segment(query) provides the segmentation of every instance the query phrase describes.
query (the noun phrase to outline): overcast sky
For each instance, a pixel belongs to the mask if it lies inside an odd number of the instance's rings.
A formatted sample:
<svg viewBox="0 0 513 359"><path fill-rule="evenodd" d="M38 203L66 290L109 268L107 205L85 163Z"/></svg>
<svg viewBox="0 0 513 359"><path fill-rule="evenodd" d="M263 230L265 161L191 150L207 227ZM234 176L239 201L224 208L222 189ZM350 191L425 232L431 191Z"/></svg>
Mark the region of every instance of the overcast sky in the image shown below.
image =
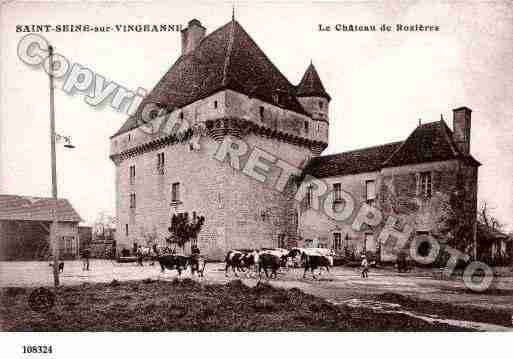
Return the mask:
<svg viewBox="0 0 513 359"><path fill-rule="evenodd" d="M298 83L309 62L313 61L332 100L330 105L331 129L329 146L325 153L333 153L405 139L421 119L426 122L439 120L441 114L452 128L452 109L464 105L472 109L472 153L483 165L479 171L479 201L487 200L495 209L495 215L513 231L513 5L511 1L462 3L411 2L373 2L307 3L237 3L236 18L279 69L294 84ZM1 54L0 193L47 196L51 193L48 99L48 78L43 70L30 68L16 57L17 44L24 34L16 32L16 25L35 24L79 24L102 25L129 24L184 24L197 17L210 32L231 20L232 3L206 2L191 4L149 1L133 3L35 3L11 2L1 6ZM56 124L58 133L71 136L76 147L73 151L58 147L59 196L68 198L88 224L93 222L99 211L115 212L114 166L109 159L109 138L127 118L108 107L94 108L84 102L84 94L67 95L62 90L62 82L56 81ZM69 61L86 66L110 80L134 90L140 87L150 90L180 54L180 32L102 33L71 32L61 33L42 33ZM319 24L333 25L338 24L423 24L440 26L439 32L318 32Z"/></svg>

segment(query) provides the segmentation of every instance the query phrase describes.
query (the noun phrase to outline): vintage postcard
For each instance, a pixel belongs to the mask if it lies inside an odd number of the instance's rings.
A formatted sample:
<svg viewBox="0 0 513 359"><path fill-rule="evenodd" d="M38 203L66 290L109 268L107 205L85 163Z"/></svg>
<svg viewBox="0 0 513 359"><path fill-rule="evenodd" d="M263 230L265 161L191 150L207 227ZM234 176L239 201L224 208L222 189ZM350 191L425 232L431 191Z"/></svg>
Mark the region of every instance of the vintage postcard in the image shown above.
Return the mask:
<svg viewBox="0 0 513 359"><path fill-rule="evenodd" d="M512 332L513 324L513 2L501 1L178 2L164 1L6 1L1 4L0 241L0 330L7 333L32 332L157 332ZM14 347L13 357L59 357L56 342L31 340Z"/></svg>

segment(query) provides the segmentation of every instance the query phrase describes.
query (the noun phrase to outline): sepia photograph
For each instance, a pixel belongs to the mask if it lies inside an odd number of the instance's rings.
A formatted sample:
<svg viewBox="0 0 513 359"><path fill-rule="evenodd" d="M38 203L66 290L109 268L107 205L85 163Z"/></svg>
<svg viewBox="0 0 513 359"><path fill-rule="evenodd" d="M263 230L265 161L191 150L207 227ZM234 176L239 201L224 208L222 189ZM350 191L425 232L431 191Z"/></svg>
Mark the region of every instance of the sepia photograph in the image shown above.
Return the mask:
<svg viewBox="0 0 513 359"><path fill-rule="evenodd" d="M56 350L64 336L46 337L40 332L68 333L70 340L81 333L117 332L125 345L138 337L156 339L155 333L213 332L228 343L238 340L233 332L276 332L276 341L298 335L297 341L349 340L339 333L401 333L493 332L500 337L513 330L513 1L336 1L330 2L100 1L3 1L0 8L0 329L6 336L29 331L31 340L20 341L6 357L70 357ZM229 357L249 348L240 346Z"/></svg>

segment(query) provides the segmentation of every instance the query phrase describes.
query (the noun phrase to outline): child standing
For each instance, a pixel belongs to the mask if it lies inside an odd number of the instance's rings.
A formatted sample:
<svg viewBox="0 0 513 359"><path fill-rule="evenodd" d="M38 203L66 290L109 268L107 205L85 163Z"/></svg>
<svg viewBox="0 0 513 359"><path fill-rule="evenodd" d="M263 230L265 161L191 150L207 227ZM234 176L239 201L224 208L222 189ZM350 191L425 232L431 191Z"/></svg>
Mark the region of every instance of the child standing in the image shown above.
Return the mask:
<svg viewBox="0 0 513 359"><path fill-rule="evenodd" d="M362 255L362 260L361 264L362 270L362 278L368 278L369 266L369 264L366 255Z"/></svg>

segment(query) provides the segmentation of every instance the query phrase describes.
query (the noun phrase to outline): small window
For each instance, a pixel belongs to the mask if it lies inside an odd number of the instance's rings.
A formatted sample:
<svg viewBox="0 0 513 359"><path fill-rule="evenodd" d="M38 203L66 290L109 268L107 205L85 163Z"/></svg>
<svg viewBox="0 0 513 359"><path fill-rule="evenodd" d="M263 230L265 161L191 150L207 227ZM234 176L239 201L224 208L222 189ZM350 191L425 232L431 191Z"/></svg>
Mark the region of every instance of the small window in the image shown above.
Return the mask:
<svg viewBox="0 0 513 359"><path fill-rule="evenodd" d="M342 248L342 240L341 233L339 232L335 232L333 235L333 249L336 251L340 251Z"/></svg>
<svg viewBox="0 0 513 359"><path fill-rule="evenodd" d="M421 172L420 175L420 194L422 194L428 197L431 197L432 193L432 176L431 172Z"/></svg>
<svg viewBox="0 0 513 359"><path fill-rule="evenodd" d="M306 202L306 206L307 208L311 208L312 207L313 197L313 186L309 185L307 189Z"/></svg>
<svg viewBox="0 0 513 359"><path fill-rule="evenodd" d="M308 134L309 130L309 125L308 121L305 121L304 124L304 129L306 134Z"/></svg>
<svg viewBox="0 0 513 359"><path fill-rule="evenodd" d="M165 157L164 152L160 152L162 153L157 153L157 173L162 174L164 174L165 162Z"/></svg>
<svg viewBox="0 0 513 359"><path fill-rule="evenodd" d="M135 209L136 207L136 195L135 193L131 193L130 196L130 208Z"/></svg>
<svg viewBox="0 0 513 359"><path fill-rule="evenodd" d="M319 108L322 109L323 109L323 102L321 101L319 101Z"/></svg>
<svg viewBox="0 0 513 359"><path fill-rule="evenodd" d="M125 224L125 231L127 237L129 234L129 225L127 224Z"/></svg>
<svg viewBox="0 0 513 359"><path fill-rule="evenodd" d="M259 111L260 115L260 119L263 120L264 118L264 107L262 106L260 106Z"/></svg>
<svg viewBox="0 0 513 359"><path fill-rule="evenodd" d="M278 104L280 99L278 94L273 94L273 99L274 103Z"/></svg>
<svg viewBox="0 0 513 359"><path fill-rule="evenodd" d="M179 202L180 200L180 183L177 182L172 184L171 193L171 201L174 202Z"/></svg>
<svg viewBox="0 0 513 359"><path fill-rule="evenodd" d="M184 119L184 115L183 112L180 112L179 117L180 119Z"/></svg>
<svg viewBox="0 0 513 359"><path fill-rule="evenodd" d="M366 194L366 201L371 203L376 199L376 195L375 180L367 180L366 182L365 180Z"/></svg>
<svg viewBox="0 0 513 359"><path fill-rule="evenodd" d="M217 109L218 107L218 101L214 101L214 108Z"/></svg>
<svg viewBox="0 0 513 359"><path fill-rule="evenodd" d="M132 140L131 139L131 134L128 134L128 141Z"/></svg>
<svg viewBox="0 0 513 359"><path fill-rule="evenodd" d="M135 173L135 165L131 165L129 168L129 173L130 183L132 184L134 183L136 174Z"/></svg>
<svg viewBox="0 0 513 359"><path fill-rule="evenodd" d="M334 196L334 200L338 202L338 201L342 201L342 190L341 183L334 183L333 186Z"/></svg>

